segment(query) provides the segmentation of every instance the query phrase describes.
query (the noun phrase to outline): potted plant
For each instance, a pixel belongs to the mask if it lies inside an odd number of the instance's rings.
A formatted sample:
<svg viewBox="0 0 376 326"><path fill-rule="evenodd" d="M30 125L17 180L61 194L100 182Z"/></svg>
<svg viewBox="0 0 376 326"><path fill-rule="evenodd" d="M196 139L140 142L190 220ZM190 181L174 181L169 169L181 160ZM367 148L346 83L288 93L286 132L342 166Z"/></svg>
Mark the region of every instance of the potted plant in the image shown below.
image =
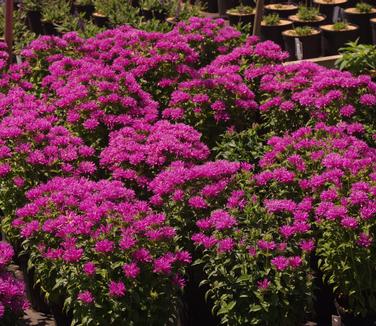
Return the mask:
<svg viewBox="0 0 376 326"><path fill-rule="evenodd" d="M319 28L321 28L323 44L323 51L324 55L333 55L337 54L339 49L343 47L346 43L350 41L354 41L357 39L358 35L359 28L355 25L344 22L336 22L338 23L327 25L323 25Z"/></svg>
<svg viewBox="0 0 376 326"><path fill-rule="evenodd" d="M323 15L327 17L326 18L323 23L327 24L331 24L333 21L333 16L335 8L336 7L344 7L348 4L348 0L313 0L313 3L319 8L319 12Z"/></svg>
<svg viewBox="0 0 376 326"><path fill-rule="evenodd" d="M298 6L294 4L290 3L278 3L276 4L271 4L265 5L265 13L268 14L273 13L277 13L281 18L285 18L286 19L291 15L292 15L296 14L298 10Z"/></svg>
<svg viewBox="0 0 376 326"><path fill-rule="evenodd" d="M354 7L349 8L345 9L345 17L347 21L358 26L359 26L359 33L360 43L370 44L372 42L371 29L370 19L376 17L376 9L370 5L364 2L360 2Z"/></svg>
<svg viewBox="0 0 376 326"><path fill-rule="evenodd" d="M39 0L24 0L22 3L22 8L26 13L27 17L26 18L27 24L30 30L35 33L39 35L40 34L42 34L41 11L41 1Z"/></svg>
<svg viewBox="0 0 376 326"><path fill-rule="evenodd" d="M289 16L289 20L293 21L294 27L304 26L319 27L322 22L327 18L319 12L318 8L312 7L300 6L298 10L297 14Z"/></svg>
<svg viewBox="0 0 376 326"><path fill-rule="evenodd" d="M350 72L355 75L366 74L376 78L376 46L372 45L363 44L359 44L356 40L355 42L350 42L344 47L339 50L341 55L339 59L335 63L337 68L341 70L346 70Z"/></svg>
<svg viewBox="0 0 376 326"><path fill-rule="evenodd" d="M57 25L63 21L66 16L70 15L70 11L71 7L69 2L61 1L57 0L53 1L48 0L44 0L42 5L42 21L43 31L45 35L60 35L56 28Z"/></svg>
<svg viewBox="0 0 376 326"><path fill-rule="evenodd" d="M74 4L73 3L74 11L79 14L82 13L84 13L85 18L88 19L91 17L95 10L95 8L92 0L76 0Z"/></svg>
<svg viewBox="0 0 376 326"><path fill-rule="evenodd" d="M313 58L321 56L321 31L308 26L304 26L302 27L298 27L282 32L283 40L284 38L285 49L289 52L291 61L298 59L298 52L301 51L301 59ZM301 44L301 48L299 50L299 46L296 44Z"/></svg>
<svg viewBox="0 0 376 326"><path fill-rule="evenodd" d="M271 40L276 43L282 48L284 48L284 44L282 36L282 32L292 28L292 22L288 20L281 19L278 14L270 14L265 16L261 23L261 40Z"/></svg>
<svg viewBox="0 0 376 326"><path fill-rule="evenodd" d="M230 25L234 26L240 23L244 25L249 24L253 25L254 18L255 14L255 10L253 7L241 5L238 6L234 8L230 9L226 11L227 17L228 15Z"/></svg>

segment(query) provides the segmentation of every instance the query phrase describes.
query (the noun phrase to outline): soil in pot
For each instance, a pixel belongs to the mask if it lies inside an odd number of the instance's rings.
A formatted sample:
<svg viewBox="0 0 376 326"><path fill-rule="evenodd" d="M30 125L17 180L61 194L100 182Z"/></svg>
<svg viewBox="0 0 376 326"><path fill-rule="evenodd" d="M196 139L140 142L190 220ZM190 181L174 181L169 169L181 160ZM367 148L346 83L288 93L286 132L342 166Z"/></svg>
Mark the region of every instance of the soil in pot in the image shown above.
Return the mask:
<svg viewBox="0 0 376 326"><path fill-rule="evenodd" d="M253 25L255 14L254 10L252 13L246 12L241 12L232 10L228 10L226 13L228 17L230 25L233 26L235 26L240 23L240 24L244 25L249 24Z"/></svg>
<svg viewBox="0 0 376 326"><path fill-rule="evenodd" d="M359 28L355 25L348 24L347 29L339 30L334 30L333 27L335 25L322 25L321 28L322 33L322 37L323 55L334 55L338 53L338 49L342 47L347 43L351 41L355 41L358 37Z"/></svg>
<svg viewBox="0 0 376 326"><path fill-rule="evenodd" d="M316 16L315 20L309 21L304 21L299 19L297 15L292 15L288 17L290 21L292 21L295 27L303 26L318 27L326 20L326 16L322 15L320 15Z"/></svg>
<svg viewBox="0 0 376 326"><path fill-rule="evenodd" d="M372 18L370 21L372 33L372 42L375 46L376 44L376 18Z"/></svg>
<svg viewBox="0 0 376 326"><path fill-rule="evenodd" d="M321 56L321 30L314 29L310 35L302 36L298 36L294 30L289 30L282 32L282 34L285 46L285 50L289 52L290 60L298 60L297 53L296 38L301 42L302 58L303 59L315 58Z"/></svg>
<svg viewBox="0 0 376 326"><path fill-rule="evenodd" d="M42 34L42 30L41 13L40 11L28 11L27 14L26 21L27 19L27 24L30 30L38 35Z"/></svg>
<svg viewBox="0 0 376 326"><path fill-rule="evenodd" d="M346 307L348 306L347 301L346 299L342 298L336 298L334 303L338 314L341 318L342 324L345 326L372 326L376 325L376 315L364 317L358 316L356 316L352 313Z"/></svg>
<svg viewBox="0 0 376 326"><path fill-rule="evenodd" d="M99 27L108 27L109 25L109 21L107 16L95 12L94 14L93 12L93 20L95 24Z"/></svg>
<svg viewBox="0 0 376 326"><path fill-rule="evenodd" d="M359 26L359 41L360 43L371 44L372 42L372 37L370 19L372 18L376 18L376 8L375 10L374 7L370 13L361 13L355 8L347 8L345 11L345 17L348 22L355 25Z"/></svg>
<svg viewBox="0 0 376 326"><path fill-rule="evenodd" d="M74 9L74 12L78 14L84 13L84 17L87 19L90 19L95 10L95 7L92 5L81 5L75 4L73 5Z"/></svg>
<svg viewBox="0 0 376 326"><path fill-rule="evenodd" d="M280 4L273 4L265 5L264 9L265 13L265 14L269 14L273 13L278 14L281 18L285 18L286 19L290 16L296 14L298 10L298 6L288 3L282 3Z"/></svg>
<svg viewBox="0 0 376 326"><path fill-rule="evenodd" d="M331 24L333 21L333 17L334 11L336 6L343 8L347 5L348 1L349 0L314 0L313 3L318 6L319 10L321 14L326 16L326 19L321 23L326 24Z"/></svg>
<svg viewBox="0 0 376 326"><path fill-rule="evenodd" d="M292 28L292 22L288 20L285 20L281 19L278 24L279 25L266 25L264 21L262 22L261 23L261 38L263 41L267 40L271 40L277 44L283 49L285 48L283 39L282 34L282 32L288 30Z"/></svg>

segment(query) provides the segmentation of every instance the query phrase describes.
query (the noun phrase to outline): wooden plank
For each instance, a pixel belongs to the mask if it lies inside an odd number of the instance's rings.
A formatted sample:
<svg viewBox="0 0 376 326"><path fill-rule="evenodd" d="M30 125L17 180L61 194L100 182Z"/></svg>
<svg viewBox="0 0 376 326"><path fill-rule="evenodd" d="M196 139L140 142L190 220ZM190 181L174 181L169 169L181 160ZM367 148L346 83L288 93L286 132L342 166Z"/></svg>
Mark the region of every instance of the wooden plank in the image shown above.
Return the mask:
<svg viewBox="0 0 376 326"><path fill-rule="evenodd" d="M334 68L334 65L337 59L338 60L340 57L340 55L335 55L331 56L321 57L310 59L308 59L296 61L289 61L284 63L284 65L289 65L298 63L302 61L307 61L315 63L328 68Z"/></svg>

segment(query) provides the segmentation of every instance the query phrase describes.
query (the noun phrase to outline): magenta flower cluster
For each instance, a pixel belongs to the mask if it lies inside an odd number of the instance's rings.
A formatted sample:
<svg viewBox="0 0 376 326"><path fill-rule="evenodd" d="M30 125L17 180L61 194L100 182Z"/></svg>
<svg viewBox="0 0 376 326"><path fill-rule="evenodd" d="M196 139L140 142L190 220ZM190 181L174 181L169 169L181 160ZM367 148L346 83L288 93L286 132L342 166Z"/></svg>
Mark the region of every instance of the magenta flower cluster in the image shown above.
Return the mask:
<svg viewBox="0 0 376 326"><path fill-rule="evenodd" d="M0 320L4 320L9 322L9 323L13 322L12 317L21 315L23 311L29 308L29 303L26 298L25 286L22 280L16 279L12 272L7 271L7 268L13 258L14 254L13 248L9 244L5 242L1 241L0 244Z"/></svg>

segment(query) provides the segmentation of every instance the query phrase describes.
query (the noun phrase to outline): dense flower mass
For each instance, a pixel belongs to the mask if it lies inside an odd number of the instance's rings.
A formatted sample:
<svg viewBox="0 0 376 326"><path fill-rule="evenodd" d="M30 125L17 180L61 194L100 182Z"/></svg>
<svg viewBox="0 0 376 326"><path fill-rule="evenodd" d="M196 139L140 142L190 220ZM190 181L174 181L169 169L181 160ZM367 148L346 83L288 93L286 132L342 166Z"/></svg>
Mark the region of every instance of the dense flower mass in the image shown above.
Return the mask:
<svg viewBox="0 0 376 326"><path fill-rule="evenodd" d="M8 243L4 242L0 242L0 323L8 324L9 325L14 322L14 318L22 314L23 311L29 307L29 303L26 299L25 286L23 281L16 279L14 275L6 270L6 268L10 263L14 255L14 252L12 248Z"/></svg>
<svg viewBox="0 0 376 326"><path fill-rule="evenodd" d="M205 283L215 312L225 325L298 325L315 315L313 294L320 272L336 298L347 304L346 309L356 315L376 315L376 282L368 275L375 274L376 154L376 84L367 76L355 76L306 62L284 66L287 54L271 41L261 42L255 37L246 37L220 19L193 18L178 23L167 33L142 31L128 25L105 31L86 40L71 32L61 37L43 36L22 50L23 62L6 66L7 56L4 45L0 44L0 158L2 229L17 250L23 250L48 301L64 308L75 324L87 326L127 324L145 326L171 324L186 313L180 310L181 290L188 281L187 298L196 281ZM22 283L5 270L13 256L11 246L0 242L0 317L7 318L27 307Z"/></svg>
<svg viewBox="0 0 376 326"><path fill-rule="evenodd" d="M162 316L169 313L163 305L175 299L177 288L175 280L181 279L182 266L190 262L190 256L186 251L177 250L174 243L175 229L165 223L165 215L151 211L146 202L137 200L133 191L123 187L119 181L104 181L95 182L82 178L56 178L31 190L27 194L30 203L17 210L17 219L13 220L13 225L27 241L24 248L33 253L33 261L42 272L46 268L58 279L75 279L75 285L68 288L56 286L51 288L46 274L39 272L38 276L47 291L77 299L86 304L97 303L96 312L101 314L103 320L110 318L115 322L127 317L130 322L136 317L133 310L141 308L133 300L133 295L139 295L141 302L147 303L148 297L142 298L142 292L147 289L156 293L154 305L163 307ZM108 296L119 301L117 310L109 312L104 304L109 300ZM144 306L146 314L151 313L152 307ZM77 304L75 300L71 302L72 308ZM145 283L140 290L138 283ZM78 314L75 318L84 318ZM164 294L158 298L158 293Z"/></svg>

